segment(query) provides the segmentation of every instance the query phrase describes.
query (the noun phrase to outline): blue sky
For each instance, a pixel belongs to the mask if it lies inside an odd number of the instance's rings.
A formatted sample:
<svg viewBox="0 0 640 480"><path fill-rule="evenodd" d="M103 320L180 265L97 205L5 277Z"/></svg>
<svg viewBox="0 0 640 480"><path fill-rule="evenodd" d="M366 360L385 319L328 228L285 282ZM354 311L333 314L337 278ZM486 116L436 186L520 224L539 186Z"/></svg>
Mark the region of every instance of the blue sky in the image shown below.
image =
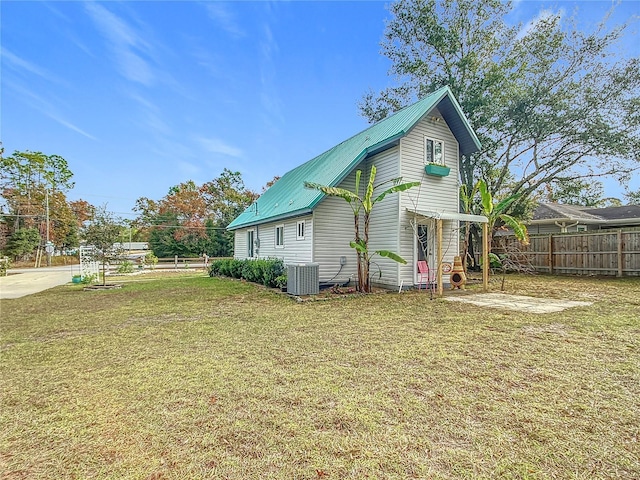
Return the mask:
<svg viewBox="0 0 640 480"><path fill-rule="evenodd" d="M377 91L395 83L388 75L389 61L379 53L385 19L390 18L384 2L156 2L28 2L0 1L1 43L1 102L0 137L7 155L18 149L62 155L68 162L77 186L67 195L71 199L81 198L130 218L135 199L144 196L159 200L171 186L190 179L199 184L217 177L224 168L241 171L247 187L259 191L265 183L365 128L368 123L358 114L357 103L368 89ZM510 20L524 26L547 10L576 14L580 27L592 29L612 4L606 1L517 1ZM640 13L640 1L625 0L618 7L611 24L619 24ZM640 55L636 21L620 50L626 55ZM620 186L608 181L606 195L622 196ZM637 177L632 186L640 187Z"/></svg>

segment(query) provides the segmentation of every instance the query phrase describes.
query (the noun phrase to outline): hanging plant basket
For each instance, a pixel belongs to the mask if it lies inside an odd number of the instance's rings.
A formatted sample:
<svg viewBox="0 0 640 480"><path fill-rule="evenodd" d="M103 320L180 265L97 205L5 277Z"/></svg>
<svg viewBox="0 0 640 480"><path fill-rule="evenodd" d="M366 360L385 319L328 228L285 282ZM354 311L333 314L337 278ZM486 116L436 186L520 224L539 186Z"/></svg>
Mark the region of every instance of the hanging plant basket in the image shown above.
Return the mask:
<svg viewBox="0 0 640 480"><path fill-rule="evenodd" d="M429 164L425 166L425 171L427 175L442 177L448 176L450 172L450 168L443 165L437 164Z"/></svg>

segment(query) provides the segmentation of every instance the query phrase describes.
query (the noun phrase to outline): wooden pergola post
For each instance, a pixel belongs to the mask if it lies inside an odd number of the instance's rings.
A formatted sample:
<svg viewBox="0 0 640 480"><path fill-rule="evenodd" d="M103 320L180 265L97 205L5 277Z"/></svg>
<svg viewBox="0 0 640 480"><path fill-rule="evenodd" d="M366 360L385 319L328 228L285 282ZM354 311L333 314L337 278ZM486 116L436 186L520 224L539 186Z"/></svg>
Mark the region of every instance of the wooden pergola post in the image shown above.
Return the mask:
<svg viewBox="0 0 640 480"><path fill-rule="evenodd" d="M442 251L443 229L443 221L439 217L436 221L437 248L436 254L437 256L437 295L442 297L443 293L442 266L443 255Z"/></svg>
<svg viewBox="0 0 640 480"><path fill-rule="evenodd" d="M489 266L489 242L488 227L488 223L483 223L482 226L483 234L482 232L483 244L483 253L482 251L483 259L483 288L486 293L488 290Z"/></svg>

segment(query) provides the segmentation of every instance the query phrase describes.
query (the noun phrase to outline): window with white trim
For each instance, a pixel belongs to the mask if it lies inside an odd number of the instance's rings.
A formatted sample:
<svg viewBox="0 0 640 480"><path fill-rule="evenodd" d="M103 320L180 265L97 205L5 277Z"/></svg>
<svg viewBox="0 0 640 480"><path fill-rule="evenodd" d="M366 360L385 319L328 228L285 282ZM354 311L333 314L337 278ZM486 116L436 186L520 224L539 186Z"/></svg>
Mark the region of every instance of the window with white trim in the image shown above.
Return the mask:
<svg viewBox="0 0 640 480"><path fill-rule="evenodd" d="M250 229L247 233L247 257L249 258L253 258L254 256L254 231Z"/></svg>
<svg viewBox="0 0 640 480"><path fill-rule="evenodd" d="M586 232L587 230L587 225L577 225L576 227L576 231L579 232Z"/></svg>
<svg viewBox="0 0 640 480"><path fill-rule="evenodd" d="M445 165L444 156L444 145L442 141L432 139L425 137L425 163L428 164L432 163L434 164Z"/></svg>
<svg viewBox="0 0 640 480"><path fill-rule="evenodd" d="M284 246L284 225L280 225L275 227L275 247L278 248L283 248Z"/></svg>
<svg viewBox="0 0 640 480"><path fill-rule="evenodd" d="M302 221L298 221L297 224L297 240L304 240L305 238L305 222L304 220Z"/></svg>

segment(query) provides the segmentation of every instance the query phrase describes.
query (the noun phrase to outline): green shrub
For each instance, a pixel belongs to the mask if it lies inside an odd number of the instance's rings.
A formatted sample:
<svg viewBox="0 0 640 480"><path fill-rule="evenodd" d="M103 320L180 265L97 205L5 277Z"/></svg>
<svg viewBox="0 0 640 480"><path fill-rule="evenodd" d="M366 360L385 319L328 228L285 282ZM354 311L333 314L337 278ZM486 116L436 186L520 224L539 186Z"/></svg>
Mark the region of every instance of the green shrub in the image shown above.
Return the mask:
<svg viewBox="0 0 640 480"><path fill-rule="evenodd" d="M283 274L275 278L275 287L279 288L283 288L287 286L288 278L286 274Z"/></svg>
<svg viewBox="0 0 640 480"><path fill-rule="evenodd" d="M263 271L263 260L247 260L243 262L242 273L242 278L248 281L256 283L262 283Z"/></svg>
<svg viewBox="0 0 640 480"><path fill-rule="evenodd" d="M119 264L117 269L117 273L122 274L132 273L134 271L134 267L132 262L128 260L124 260L123 262Z"/></svg>
<svg viewBox="0 0 640 480"><path fill-rule="evenodd" d="M146 254L144 258L143 263L148 265L153 269L154 269L158 262L158 257L152 252L150 252Z"/></svg>
<svg viewBox="0 0 640 480"><path fill-rule="evenodd" d="M229 274L231 277L239 279L242 278L242 270L244 265L244 261L240 260L233 259L230 261L229 270Z"/></svg>
<svg viewBox="0 0 640 480"><path fill-rule="evenodd" d="M241 278L251 282L262 284L269 287L276 287L281 286L277 281L278 277L282 276L285 270L283 261L279 259L249 259L245 260L229 259L223 259L212 262L209 268L209 276L226 276L236 278Z"/></svg>
<svg viewBox="0 0 640 480"><path fill-rule="evenodd" d="M81 283L86 284L84 285L89 285L97 281L98 279L98 275L96 274L92 274L90 275L86 275L82 276Z"/></svg>
<svg viewBox="0 0 640 480"><path fill-rule="evenodd" d="M216 276L221 275L220 271L221 267L221 263L225 260L217 260L219 261L214 261L210 263L209 270L209 276L212 277Z"/></svg>
<svg viewBox="0 0 640 480"><path fill-rule="evenodd" d="M269 259L265 261L265 266L264 266L262 282L265 286L273 288L276 287L281 287L286 285L286 275L283 274L285 273L284 262L280 259ZM284 281L284 285L279 285L278 279L284 275L285 280Z"/></svg>

